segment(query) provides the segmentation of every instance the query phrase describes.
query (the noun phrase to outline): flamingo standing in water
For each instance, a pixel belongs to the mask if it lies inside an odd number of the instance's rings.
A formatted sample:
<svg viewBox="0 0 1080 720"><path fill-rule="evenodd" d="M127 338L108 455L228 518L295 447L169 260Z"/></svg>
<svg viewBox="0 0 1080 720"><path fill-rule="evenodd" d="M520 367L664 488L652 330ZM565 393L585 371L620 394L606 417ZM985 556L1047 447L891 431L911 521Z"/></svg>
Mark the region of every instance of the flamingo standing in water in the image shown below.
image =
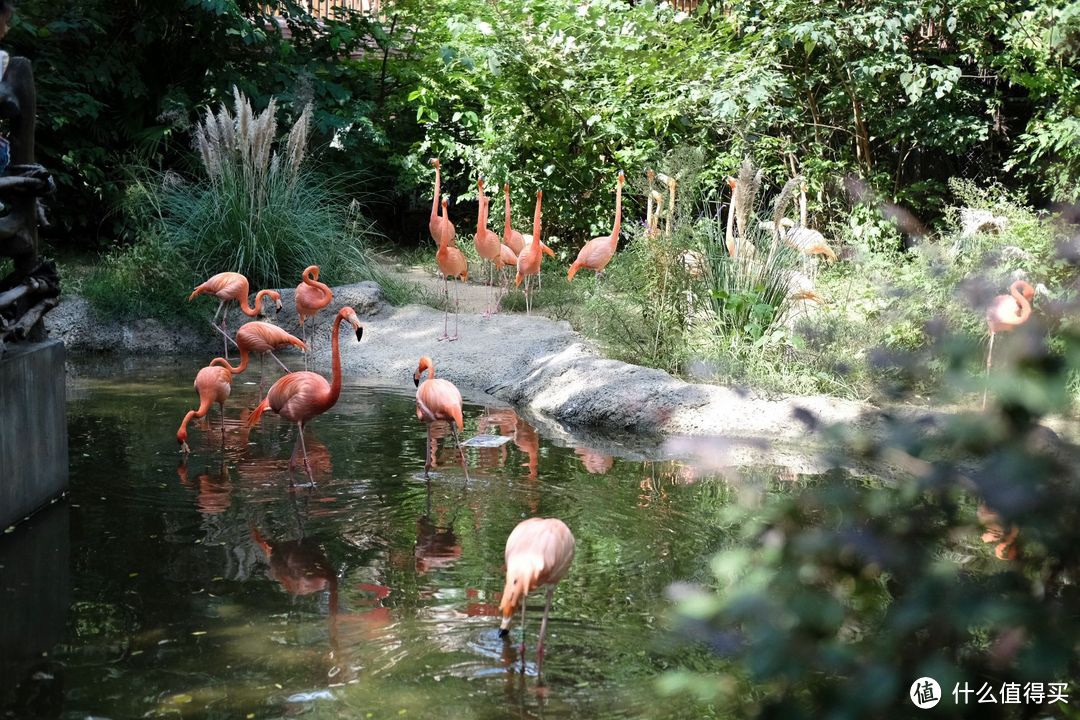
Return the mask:
<svg viewBox="0 0 1080 720"><path fill-rule="evenodd" d="M478 180L478 191L479 205L477 227L474 243L479 256L490 263L489 268L489 283L493 285L494 281L494 275L491 269L498 266L501 256L502 243L499 237L487 227L489 205L490 201L484 191L484 180L482 176ZM484 313L488 317L491 313L491 309Z"/></svg>
<svg viewBox="0 0 1080 720"><path fill-rule="evenodd" d="M587 242L579 252L577 258L571 266L566 277L571 281L580 268L586 268L594 271L599 274L603 271L612 258L616 250L621 228L621 193L624 180L624 173L620 170L618 174L617 183L615 219L613 229L609 236L595 238Z"/></svg>
<svg viewBox="0 0 1080 720"><path fill-rule="evenodd" d="M260 313L263 296L269 296L276 302L276 313L282 310L280 295L276 290L262 289L256 294L254 307L248 305L249 283L244 275L234 272L224 272L215 275L194 289L188 298L189 302L201 294L212 294L220 300L219 306L210 324L224 335L225 358L228 359L228 344L229 338L226 326L227 303L235 300L244 314L250 317L255 317ZM221 323L220 328L216 323L219 314L221 314Z"/></svg>
<svg viewBox="0 0 1080 720"><path fill-rule="evenodd" d="M304 340L307 344L312 345L316 331L316 316L319 311L329 305L333 299L333 294L329 286L319 281L320 268L315 264L305 269L302 275L302 282L296 287L295 298L295 305ZM310 316L312 323L311 337L308 336L305 322ZM308 360L305 355L305 368Z"/></svg>
<svg viewBox="0 0 1080 720"><path fill-rule="evenodd" d="M429 221L429 230L433 239L440 247L445 243L456 248L456 230L446 214L446 202L442 203L443 207L443 214L440 218L438 212L439 204L441 199L440 192L441 187L440 176L441 165L439 159L435 158L430 161L436 170L433 201Z"/></svg>
<svg viewBox="0 0 1080 720"><path fill-rule="evenodd" d="M522 611L522 662L524 666L525 645L524 638L525 598L532 589L547 585L545 608L539 635L537 652L538 664L542 668L544 652L544 639L555 587L568 571L574 557L575 541L573 534L563 521L553 518L530 518L519 523L510 534L505 547L506 577L500 608L502 615L500 637L507 637L513 613L520 603Z"/></svg>
<svg viewBox="0 0 1080 720"><path fill-rule="evenodd" d="M986 367L986 378L988 382L991 367L993 346L996 333L1010 331L1026 322L1030 317L1032 310L1031 302L1035 294L1034 288L1028 283L1022 280L1017 280L1010 285L1009 294L994 297L987 309L986 316L990 336ZM987 391L985 387L982 406L985 410Z"/></svg>
<svg viewBox="0 0 1080 720"><path fill-rule="evenodd" d="M527 313L531 313L529 301L529 278L540 274L542 259L540 238L541 234L541 218L542 190L538 190L536 196L536 204L534 213L533 234L534 241L518 256L515 285L519 287L523 279L525 280L524 294L525 293Z"/></svg>
<svg viewBox="0 0 1080 720"><path fill-rule="evenodd" d="M258 353L260 358L259 383L261 388L263 376L263 363L265 355L269 354L287 374L290 370L273 353L273 349L280 349L292 345L306 352L308 347L304 342L282 329L269 323L260 321L253 321L245 324L237 330L235 342L240 352L240 365L231 367L226 357L216 359L217 364L227 366L234 375L242 373L248 368L250 353Z"/></svg>
<svg viewBox="0 0 1080 720"><path fill-rule="evenodd" d="M248 420L249 427L257 424L262 414L269 409L298 426L297 440L289 465L290 470L295 468L298 449L303 453L303 464L313 486L314 480L303 437L304 426L309 421L333 407L339 398L342 384L342 374L339 347L339 328L343 321L349 322L355 330L357 342L361 341L363 329L352 307L344 307L337 313L332 328L332 383L315 372L305 371L289 373L274 383L263 400L252 413Z"/></svg>
<svg viewBox="0 0 1080 720"><path fill-rule="evenodd" d="M416 397L416 417L427 425L427 440L425 456L425 477L427 477L432 464L431 455L431 443L432 423L438 421L448 422L457 444L466 480L469 480L466 460L461 446L459 432L463 431L463 421L462 398L460 392L451 381L435 377L434 363L430 357L424 356L419 359L418 367L413 376L414 384L417 388ZM421 383L421 377L426 370L429 377Z"/></svg>
<svg viewBox="0 0 1080 720"><path fill-rule="evenodd" d="M194 386L200 397L199 409L187 412L176 434L177 440L181 445L181 452L185 454L191 452L187 442L188 436L187 427L192 418L201 418L206 416L212 404L217 403L221 407L222 425L222 437L224 442L225 427L224 404L231 392L232 373L227 364L215 359L210 365L201 369L198 373L194 382Z"/></svg>
<svg viewBox="0 0 1080 720"><path fill-rule="evenodd" d="M437 339L453 341L458 339L458 292L455 288L455 336L449 336L447 325L450 299L449 288L449 277L459 277L463 283L468 280L468 266L464 254L456 247L445 242L445 236L436 254L436 259L439 270L444 279L444 289L447 305L444 309L444 334ZM447 210L447 200L442 202L444 215L448 221Z"/></svg>

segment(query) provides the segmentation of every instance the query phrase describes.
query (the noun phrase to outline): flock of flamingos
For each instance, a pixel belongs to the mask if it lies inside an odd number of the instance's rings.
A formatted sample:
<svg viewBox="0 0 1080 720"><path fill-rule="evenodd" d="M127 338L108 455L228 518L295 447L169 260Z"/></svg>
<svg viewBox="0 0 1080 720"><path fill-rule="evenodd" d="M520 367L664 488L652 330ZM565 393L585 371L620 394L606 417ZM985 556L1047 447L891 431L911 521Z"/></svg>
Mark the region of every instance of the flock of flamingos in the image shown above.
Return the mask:
<svg viewBox="0 0 1080 720"><path fill-rule="evenodd" d="M282 307L280 292L264 289L256 293L254 306L249 304L249 281L239 272L221 272L195 288L188 301L202 294L212 295L220 301L210 325L223 335L225 353L200 370L193 384L200 397L199 408L187 412L175 436L185 456L189 452L187 426L192 419L205 417L214 403L220 405L224 430L224 404L230 395L233 376L246 371L252 353L260 356L260 394L263 358L268 353L287 373L275 382L246 421L254 426L268 409L298 427L289 467L292 472L301 460L313 486L314 480L304 441L304 425L336 405L342 385L339 333L342 323L350 324L359 343L364 330L353 308L345 306L337 312L331 330L332 380L309 370L292 372L272 352L292 346L307 352L315 336L314 317L334 300L330 287L318 280L320 269L313 265L304 270L294 298L304 340L275 325L259 320L247 322L231 337L226 328L227 304L235 300L245 316L258 317L264 298L271 298L279 312ZM525 596L533 589L547 585L546 603L538 641L538 658L542 664L544 636L555 587L567 572L574 556L575 537L559 518L530 518L517 525L510 535L505 548L506 580L500 607L503 616L500 633L505 638L514 611L520 605L524 627ZM489 200L479 179L480 205L475 243L478 254L500 272L507 266L516 266L516 286L524 280L527 310L530 279L540 274L542 253L554 254L540 241L542 191L537 191L532 238L511 229L509 186L504 184L505 227L502 239L486 228ZM463 430L462 396L452 382L436 377L433 360L423 356L414 374L417 418L427 425L429 449L432 422L446 421L454 435L468 483L468 470L459 435ZM455 245L456 232L447 214L447 202L442 199L440 216L440 163L435 158L435 190L429 226L433 238L438 244L436 259L445 283L451 276L467 280L468 268L465 256ZM991 341L986 366L989 375L995 333L1014 329L1030 318L1034 288L1023 280L1012 283L1009 294L995 297L986 312ZM569 280L582 268L601 273L614 256L620 233L623 172L618 171L615 218L612 234L587 241L568 271ZM229 361L229 342L237 347L241 359L235 367ZM457 340L456 319L454 336L448 335L448 320L444 313L444 333L438 340ZM433 465L429 450L425 458L425 476ZM305 321L313 320L310 333Z"/></svg>

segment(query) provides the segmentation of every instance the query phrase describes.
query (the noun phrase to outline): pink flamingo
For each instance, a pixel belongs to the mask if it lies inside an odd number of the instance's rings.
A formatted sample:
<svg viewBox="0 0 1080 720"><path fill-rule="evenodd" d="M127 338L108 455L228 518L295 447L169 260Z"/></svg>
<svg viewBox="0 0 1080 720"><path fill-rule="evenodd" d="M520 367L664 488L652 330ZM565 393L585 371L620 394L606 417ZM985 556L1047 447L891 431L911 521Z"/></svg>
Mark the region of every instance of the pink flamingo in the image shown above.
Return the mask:
<svg viewBox="0 0 1080 720"><path fill-rule="evenodd" d="M592 270L599 274L603 272L615 253L619 238L621 226L621 193L624 180L624 172L619 170L617 180L616 203L614 226L610 236L595 238L587 242L579 252L577 258L570 267L567 277L571 281L579 269L584 268Z"/></svg>
<svg viewBox="0 0 1080 720"><path fill-rule="evenodd" d="M444 310L444 333L438 340L446 340L453 341L458 339L458 292L455 288L455 336L449 336L447 325L450 299L449 292L449 277L459 277L463 283L468 280L468 266L464 254L457 248L446 242L444 237L436 254L436 259L439 270L444 278L444 290L447 304ZM447 208L447 200L442 203L444 216L448 221Z"/></svg>
<svg viewBox="0 0 1080 720"><path fill-rule="evenodd" d="M500 263L502 245L500 237L487 228L490 200L484 192L484 180L481 176L478 180L478 189L479 207L476 233L474 241L478 255L484 260L489 262L489 285L494 283L493 274L490 270ZM490 308L484 315L489 316L492 312Z"/></svg>
<svg viewBox="0 0 1080 720"><path fill-rule="evenodd" d="M339 398L342 384L342 374L339 347L339 328L343 321L349 322L355 330L357 342L361 341L363 329L352 307L344 307L336 315L332 329L332 383L315 372L303 371L289 373L274 383L263 400L252 413L248 420L249 427L257 424L263 413L269 409L298 426L297 440L289 464L289 470L295 469L297 450L302 451L304 467L313 486L314 480L303 437L304 427L309 421L333 407Z"/></svg>
<svg viewBox="0 0 1080 720"><path fill-rule="evenodd" d="M266 354L270 355L287 374L290 370L271 351L292 345L306 352L308 347L304 342L282 329L269 323L260 321L253 321L245 324L237 330L235 342L240 352L240 365L232 367L226 358L217 358L219 366L222 362L234 374L239 374L248 368L250 353L259 353L260 363L259 381L261 387L263 375L262 365Z"/></svg>
<svg viewBox="0 0 1080 720"><path fill-rule="evenodd" d="M526 282L524 290L526 301L527 313L531 313L529 298L529 278L540 273L542 260L540 239L541 235L541 216L542 190L538 190L536 196L536 204L534 213L533 234L534 241L518 257L515 285L519 286L524 278Z"/></svg>
<svg viewBox="0 0 1080 720"><path fill-rule="evenodd" d="M436 377L434 363L430 357L424 356L419 359L418 367L413 377L416 388L416 417L427 425L427 440L425 456L425 477L427 477L432 464L431 454L432 438L432 423L439 421L448 421L457 444L465 476L468 482L468 470L463 450L461 446L459 432L463 431L463 421L462 398L460 392L452 382ZM429 377L421 383L421 377L426 370Z"/></svg>
<svg viewBox="0 0 1080 720"><path fill-rule="evenodd" d="M228 346L229 338L226 327L227 302L236 300L241 310L248 317L257 317L261 308L261 302L264 296L270 296L276 303L276 313L282 310L280 295L276 290L262 289L256 294L254 307L248 305L249 285L247 278L242 274L234 272L224 272L215 275L194 289L188 298L189 302L201 294L212 294L220 300L219 306L210 324L224 335L225 358L228 359ZM216 323L219 314L221 314L221 323L220 328Z"/></svg>
<svg viewBox="0 0 1080 720"><path fill-rule="evenodd" d="M435 158L430 161L436 171L433 202L429 219L429 230L433 239L440 247L445 243L456 248L456 230L446 214L446 202L443 203L443 216L439 217L438 210L440 199L440 173L441 165L439 159Z"/></svg>
<svg viewBox="0 0 1080 720"><path fill-rule="evenodd" d="M219 358L208 366L201 369L198 373L194 382L194 387L199 394L200 400L199 408L187 412L176 434L177 440L181 445L181 453L189 453L187 426L191 419L205 417L214 402L220 405L222 420L222 438L224 443L225 426L224 404L231 392L232 373L227 364L223 367L220 366Z"/></svg>
<svg viewBox="0 0 1080 720"><path fill-rule="evenodd" d="M296 287L295 298L295 305L305 342L312 346L316 330L316 316L319 311L329 305L333 299L333 293L329 286L319 281L320 268L315 264L305 269L302 275L302 282ZM305 321L310 317L312 321L311 337L308 336ZM305 356L305 367L307 358Z"/></svg>
<svg viewBox="0 0 1080 720"><path fill-rule="evenodd" d="M544 639L555 587L565 575L574 559L575 540L571 531L561 520L553 518L530 518L519 523L510 534L505 547L506 577L500 608L502 615L500 637L507 637L513 613L520 603L522 611L522 664L525 658L524 626L526 605L525 598L532 589L548 585L545 607L539 635L537 653L538 663L542 669L544 650Z"/></svg>
<svg viewBox="0 0 1080 720"><path fill-rule="evenodd" d="M1034 288L1028 283L1022 280L1017 280L1010 285L1009 295L1000 295L993 298L986 311L986 316L990 336L986 367L986 377L988 381L991 368L993 346L996 333L1010 331L1026 322L1030 317L1032 310L1031 302L1035 294ZM985 387L982 406L985 410L987 391Z"/></svg>

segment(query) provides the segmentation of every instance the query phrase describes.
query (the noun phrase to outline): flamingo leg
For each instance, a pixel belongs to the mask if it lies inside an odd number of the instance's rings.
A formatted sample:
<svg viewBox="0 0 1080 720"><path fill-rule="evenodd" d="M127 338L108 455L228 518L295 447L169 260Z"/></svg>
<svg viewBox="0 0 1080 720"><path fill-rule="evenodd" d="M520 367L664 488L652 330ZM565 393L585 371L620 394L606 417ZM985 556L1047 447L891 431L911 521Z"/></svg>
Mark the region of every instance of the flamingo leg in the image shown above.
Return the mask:
<svg viewBox="0 0 1080 720"><path fill-rule="evenodd" d="M454 302L455 312L455 334L448 340L453 341L458 339L459 335L458 324L460 309L460 284L455 284Z"/></svg>
<svg viewBox="0 0 1080 720"><path fill-rule="evenodd" d="M522 607L521 618L521 622L522 640L520 648L521 656L521 672L524 676L526 667L526 655L525 632L525 615L527 604L527 597L523 597L521 603Z"/></svg>
<svg viewBox="0 0 1080 720"><path fill-rule="evenodd" d="M441 341L449 338L448 329L449 296L448 276L444 276L444 334L436 340Z"/></svg>
<svg viewBox="0 0 1080 720"><path fill-rule="evenodd" d="M467 468L467 463L456 426L456 422L452 421L451 420L450 425L458 450L462 465L465 476L466 485L469 481L469 476Z"/></svg>
<svg viewBox="0 0 1080 720"><path fill-rule="evenodd" d="M298 439L299 445L303 454L303 458L304 466L309 478L312 488L316 484L306 451L306 447L303 435L303 422L298 423L299 433Z"/></svg>
<svg viewBox="0 0 1080 720"><path fill-rule="evenodd" d="M988 389L988 385L992 362L992 351L995 337L995 333L991 331L990 336L986 367L984 391L982 406L982 409L985 410Z"/></svg>
<svg viewBox="0 0 1080 720"><path fill-rule="evenodd" d="M544 655L544 643L549 614L552 603L555 586L552 586L547 589L545 607L540 630L537 652L538 666L538 673L542 672L542 668Z"/></svg>
<svg viewBox="0 0 1080 720"><path fill-rule="evenodd" d="M221 328L222 332L225 337L224 350L225 361L230 362L228 355L228 338L229 338L226 324L227 308L223 301L223 309L221 323Z"/></svg>
<svg viewBox="0 0 1080 720"><path fill-rule="evenodd" d="M234 347L239 348L239 347L235 340L226 333L216 324L212 322L212 327L218 332L223 335L224 338L227 343L231 343Z"/></svg>
<svg viewBox="0 0 1080 720"><path fill-rule="evenodd" d="M267 351L268 353L286 373L291 372L287 366L281 361L276 356L272 351ZM260 358L260 362L262 362L262 355Z"/></svg>
<svg viewBox="0 0 1080 720"><path fill-rule="evenodd" d="M430 422L426 423L427 427L427 436L425 444L425 464L424 468L425 472L425 479L429 478L429 472L432 465L431 458L432 454L431 450L432 432Z"/></svg>

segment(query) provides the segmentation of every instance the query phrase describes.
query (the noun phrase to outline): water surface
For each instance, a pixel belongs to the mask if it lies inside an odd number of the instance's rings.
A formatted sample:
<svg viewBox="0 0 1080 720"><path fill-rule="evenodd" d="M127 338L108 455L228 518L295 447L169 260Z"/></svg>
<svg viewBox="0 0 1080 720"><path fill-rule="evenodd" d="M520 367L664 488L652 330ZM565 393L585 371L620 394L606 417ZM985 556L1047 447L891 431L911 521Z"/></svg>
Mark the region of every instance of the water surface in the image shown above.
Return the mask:
<svg viewBox="0 0 1080 720"><path fill-rule="evenodd" d="M452 443L438 437L430 485L423 478L425 426L416 419L412 387L347 386L336 408L312 422L305 436L318 485L313 489L290 487L289 459L296 430L269 412L254 430L242 422L259 397L251 376L238 376L223 427L217 409L190 429L192 454L183 461L174 436L184 412L198 403L191 382L200 364L193 360L171 365L142 361L74 365L69 391L71 491L60 543L69 543L70 577L54 585L68 595L58 643L45 658L19 667L20 688L7 694L9 715L43 714L67 718L208 717L218 718L325 717L362 718L699 717L701 709L654 694L656 675L683 664L706 670L713 661L700 649L674 638L666 629L665 588L674 581L708 581L708 558L733 540L716 519L735 491L719 478L698 477L675 461L627 461L592 448L554 446L509 408L466 406L466 437L484 433L511 437L501 448L467 449L471 480L467 484ZM499 640L497 612L506 537L518 521L536 515L561 517L578 538L574 566L556 591L542 686L536 673L534 648L544 596L530 597L524 675L518 653L520 626L515 620L513 642ZM786 482L765 470L764 484ZM19 597L23 609L39 600Z"/></svg>

